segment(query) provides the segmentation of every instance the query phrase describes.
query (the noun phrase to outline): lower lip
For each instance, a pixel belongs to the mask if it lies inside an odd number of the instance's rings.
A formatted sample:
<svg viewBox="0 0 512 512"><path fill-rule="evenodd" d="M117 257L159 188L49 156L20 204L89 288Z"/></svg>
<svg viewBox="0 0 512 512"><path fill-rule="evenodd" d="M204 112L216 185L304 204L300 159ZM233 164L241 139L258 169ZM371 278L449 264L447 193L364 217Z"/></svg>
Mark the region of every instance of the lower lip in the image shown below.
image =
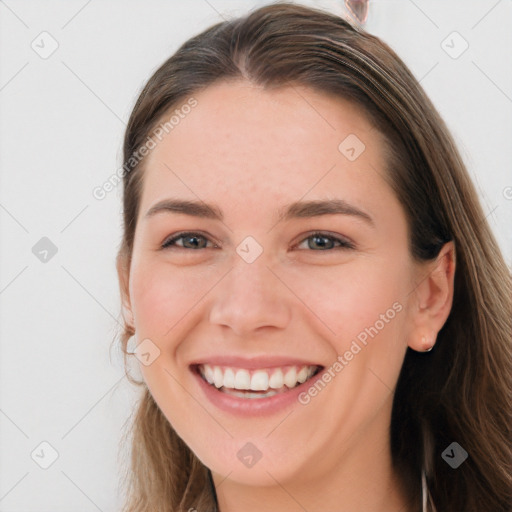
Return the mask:
<svg viewBox="0 0 512 512"><path fill-rule="evenodd" d="M315 381L321 377L323 370L321 370L314 376L305 382L285 392L278 393L270 397L247 399L230 395L219 390L214 386L209 384L201 377L197 371L191 370L204 394L208 400L220 409L230 413L242 416L258 416L280 412L298 402L298 396L304 391L314 384Z"/></svg>

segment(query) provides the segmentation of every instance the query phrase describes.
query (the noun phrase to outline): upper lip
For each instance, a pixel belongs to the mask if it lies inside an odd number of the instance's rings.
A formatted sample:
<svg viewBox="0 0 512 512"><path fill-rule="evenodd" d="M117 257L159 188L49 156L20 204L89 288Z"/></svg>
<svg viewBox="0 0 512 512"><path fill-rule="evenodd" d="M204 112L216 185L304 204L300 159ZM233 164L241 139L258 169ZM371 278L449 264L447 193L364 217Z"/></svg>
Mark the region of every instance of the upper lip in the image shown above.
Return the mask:
<svg viewBox="0 0 512 512"><path fill-rule="evenodd" d="M191 367L203 364L207 364L211 366L220 366L241 368L250 369L257 369L290 366L323 366L314 362L292 357L284 356L259 356L250 358L246 357L231 355L213 355L208 357L199 358L189 364Z"/></svg>

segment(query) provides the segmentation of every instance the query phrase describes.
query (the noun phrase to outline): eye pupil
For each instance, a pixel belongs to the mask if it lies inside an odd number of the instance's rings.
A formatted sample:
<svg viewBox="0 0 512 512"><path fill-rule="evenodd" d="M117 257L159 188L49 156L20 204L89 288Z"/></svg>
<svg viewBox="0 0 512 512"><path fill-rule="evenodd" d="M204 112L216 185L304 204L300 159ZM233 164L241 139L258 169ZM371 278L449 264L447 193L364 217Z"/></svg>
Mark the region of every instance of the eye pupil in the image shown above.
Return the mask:
<svg viewBox="0 0 512 512"><path fill-rule="evenodd" d="M333 241L330 237L325 236L321 235L314 235L310 238L314 240L314 244L316 244L318 248L324 249L332 247ZM327 243L325 242L327 239ZM311 243L310 246L311 248Z"/></svg>
<svg viewBox="0 0 512 512"><path fill-rule="evenodd" d="M200 247L202 247L201 243L198 243L197 240L199 239L203 239L204 241L204 237L193 235L189 235L184 237L183 236L184 244L185 245L186 245L185 241L191 241L191 246L195 248Z"/></svg>

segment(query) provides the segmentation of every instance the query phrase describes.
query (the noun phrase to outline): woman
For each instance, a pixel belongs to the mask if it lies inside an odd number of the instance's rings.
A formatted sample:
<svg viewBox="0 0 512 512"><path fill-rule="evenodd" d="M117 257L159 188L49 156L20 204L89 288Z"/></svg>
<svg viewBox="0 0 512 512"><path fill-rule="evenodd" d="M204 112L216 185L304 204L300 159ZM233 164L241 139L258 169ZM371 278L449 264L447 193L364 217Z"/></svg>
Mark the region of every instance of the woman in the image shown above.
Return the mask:
<svg viewBox="0 0 512 512"><path fill-rule="evenodd" d="M511 368L510 340L511 278L453 141L438 113L406 66L386 44L334 15L292 4L276 4L259 9L242 18L218 24L186 42L148 81L131 114L124 141L124 236L117 259L125 327L121 347L134 335L143 378L141 399L133 423L132 458L125 511L301 510L370 511L506 512L511 504L510 396Z"/></svg>

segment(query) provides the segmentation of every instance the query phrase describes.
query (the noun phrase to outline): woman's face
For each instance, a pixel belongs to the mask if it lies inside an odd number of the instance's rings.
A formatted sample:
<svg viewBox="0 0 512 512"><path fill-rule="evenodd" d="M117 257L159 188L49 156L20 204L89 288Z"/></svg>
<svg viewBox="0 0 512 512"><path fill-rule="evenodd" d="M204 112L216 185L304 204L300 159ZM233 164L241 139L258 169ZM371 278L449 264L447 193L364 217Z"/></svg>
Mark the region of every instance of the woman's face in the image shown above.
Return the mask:
<svg viewBox="0 0 512 512"><path fill-rule="evenodd" d="M141 371L153 397L180 437L213 472L239 482L262 485L321 478L344 460L368 461L382 450L387 450L392 394L402 364L410 332L414 282L418 271L409 254L406 220L403 210L385 179L382 137L353 104L300 87L268 91L241 81L213 85L194 96L197 103L152 150L145 163L144 180L129 277L129 309L144 356ZM183 201L196 204L194 208L180 208L172 203ZM185 231L189 236L170 240Z"/></svg>

